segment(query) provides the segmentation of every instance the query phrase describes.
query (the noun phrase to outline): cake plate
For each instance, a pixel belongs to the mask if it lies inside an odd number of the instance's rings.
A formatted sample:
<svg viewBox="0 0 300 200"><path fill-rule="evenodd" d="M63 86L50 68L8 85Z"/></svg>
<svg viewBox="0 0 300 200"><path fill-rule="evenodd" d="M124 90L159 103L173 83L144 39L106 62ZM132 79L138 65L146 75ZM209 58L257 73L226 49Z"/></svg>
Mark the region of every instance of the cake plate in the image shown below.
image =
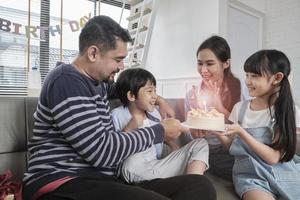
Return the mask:
<svg viewBox="0 0 300 200"><path fill-rule="evenodd" d="M186 127L192 129L198 129L212 131L218 131L225 132L226 130L227 123L226 125L225 123L225 129L208 129L205 127L197 126L193 126L189 124L188 125L186 121L184 122L181 123L181 124Z"/></svg>

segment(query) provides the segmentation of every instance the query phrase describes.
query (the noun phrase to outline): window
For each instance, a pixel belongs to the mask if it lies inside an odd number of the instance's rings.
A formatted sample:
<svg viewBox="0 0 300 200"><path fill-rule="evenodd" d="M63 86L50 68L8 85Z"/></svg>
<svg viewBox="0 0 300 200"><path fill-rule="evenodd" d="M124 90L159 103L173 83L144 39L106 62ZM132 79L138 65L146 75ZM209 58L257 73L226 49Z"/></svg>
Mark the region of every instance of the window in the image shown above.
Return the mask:
<svg viewBox="0 0 300 200"><path fill-rule="evenodd" d="M108 15L118 22L120 19L122 3L112 0L102 0L99 7L99 1L93 0L5 0L0 1L0 95L27 96L38 95L42 84L48 72L55 67L57 62L61 61L67 63L71 63L78 53L78 38L81 28L90 18L99 13L100 7L100 14ZM125 18L130 14L128 5L126 5L120 25L126 28L128 23Z"/></svg>

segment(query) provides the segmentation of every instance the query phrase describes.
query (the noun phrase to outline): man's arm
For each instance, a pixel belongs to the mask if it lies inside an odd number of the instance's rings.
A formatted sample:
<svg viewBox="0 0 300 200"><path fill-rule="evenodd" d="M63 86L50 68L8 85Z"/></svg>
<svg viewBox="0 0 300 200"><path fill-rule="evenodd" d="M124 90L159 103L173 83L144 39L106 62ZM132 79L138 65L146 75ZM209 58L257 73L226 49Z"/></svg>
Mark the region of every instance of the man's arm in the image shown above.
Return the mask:
<svg viewBox="0 0 300 200"><path fill-rule="evenodd" d="M150 147L154 141L158 141L162 142L164 137L164 127L160 124L155 126L132 131L132 134L124 134L119 131L115 131L112 123L107 104L99 94L92 94L85 82L69 76L70 77L63 77L62 80L57 80L48 96L48 102L50 105L50 110L45 112L50 112L57 129L72 147L82 158L95 167L103 167L114 166L129 156L137 152L142 151ZM47 120L41 110L41 112L37 115L43 120ZM61 96L58 102L56 97L57 95Z"/></svg>

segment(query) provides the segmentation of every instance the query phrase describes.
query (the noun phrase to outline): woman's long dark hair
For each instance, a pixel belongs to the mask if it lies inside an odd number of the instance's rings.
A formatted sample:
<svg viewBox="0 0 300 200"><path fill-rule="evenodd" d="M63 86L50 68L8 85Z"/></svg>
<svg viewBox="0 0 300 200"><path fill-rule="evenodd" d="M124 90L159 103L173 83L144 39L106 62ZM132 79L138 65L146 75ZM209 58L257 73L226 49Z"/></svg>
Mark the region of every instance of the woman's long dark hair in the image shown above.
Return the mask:
<svg viewBox="0 0 300 200"><path fill-rule="evenodd" d="M290 161L293 157L296 151L296 131L295 112L294 103L289 82L288 78L291 69L289 60L285 54L277 50L262 50L255 53L248 58L245 63L244 68L245 72L255 73L261 75L273 75L279 72L283 73L284 76L280 84L280 90L274 94L269 97L269 107L271 107L271 99L277 96L274 104L275 116L275 123L274 132L276 135L275 139L270 146L277 150L281 150L283 154L282 158L279 161L284 162Z"/></svg>
<svg viewBox="0 0 300 200"><path fill-rule="evenodd" d="M196 56L198 56L198 55L201 50L208 49L212 51L218 59L222 62L227 62L231 57L231 51L229 46L226 40L223 38L219 36L214 35L204 41L199 47L197 51ZM241 91L241 87L240 80L234 76L232 72L231 71L231 66L230 66L224 70L224 77L223 84L221 89L224 89L225 83L226 83L229 90L231 94L231 98L229 99L225 99L228 101L223 103L225 107L230 113L236 102L240 101Z"/></svg>

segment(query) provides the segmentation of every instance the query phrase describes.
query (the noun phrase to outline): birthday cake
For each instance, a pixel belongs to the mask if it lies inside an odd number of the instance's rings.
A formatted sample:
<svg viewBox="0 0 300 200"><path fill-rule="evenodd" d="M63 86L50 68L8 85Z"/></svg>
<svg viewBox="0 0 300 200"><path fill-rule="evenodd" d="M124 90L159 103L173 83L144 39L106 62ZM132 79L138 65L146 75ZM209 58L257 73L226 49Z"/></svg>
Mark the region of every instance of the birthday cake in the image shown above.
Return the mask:
<svg viewBox="0 0 300 200"><path fill-rule="evenodd" d="M224 118L224 114L219 112L215 109L208 111L200 109L192 109L190 112L189 110L187 114L187 118L186 122L183 123L191 128L206 130L210 130L223 131L225 128Z"/></svg>

